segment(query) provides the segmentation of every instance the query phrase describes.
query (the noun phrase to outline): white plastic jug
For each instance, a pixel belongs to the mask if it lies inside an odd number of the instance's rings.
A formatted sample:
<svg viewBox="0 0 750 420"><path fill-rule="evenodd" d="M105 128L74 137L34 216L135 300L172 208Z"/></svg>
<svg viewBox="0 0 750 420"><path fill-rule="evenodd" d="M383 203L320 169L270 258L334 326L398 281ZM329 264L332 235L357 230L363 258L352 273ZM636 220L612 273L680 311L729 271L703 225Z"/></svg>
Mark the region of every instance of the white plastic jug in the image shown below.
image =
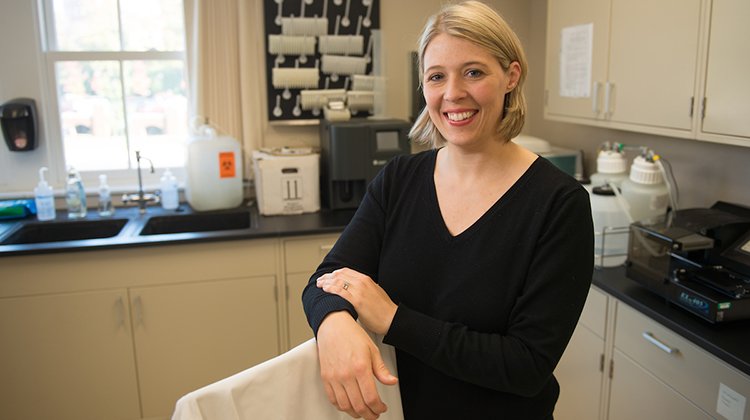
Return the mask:
<svg viewBox="0 0 750 420"><path fill-rule="evenodd" d="M642 156L637 156L632 164L629 178L622 182L622 197L628 206L628 210L633 221L638 221L646 223L652 223L665 216L669 205L669 192L660 170L656 163L648 160Z"/></svg>
<svg viewBox="0 0 750 420"><path fill-rule="evenodd" d="M623 264L627 257L629 220L611 187L620 187L622 183L628 176L627 160L622 152L606 149L600 151L597 156L596 172L590 176L590 183L586 187L590 194L593 222L595 232L594 237L595 248L594 254L596 266L611 267Z"/></svg>
<svg viewBox="0 0 750 420"><path fill-rule="evenodd" d="M197 134L189 142L187 148L187 165L186 198L191 207L198 211L203 211L233 208L239 206L243 200L243 170L241 148L236 140L227 136L217 136L214 129L207 126L200 126Z"/></svg>

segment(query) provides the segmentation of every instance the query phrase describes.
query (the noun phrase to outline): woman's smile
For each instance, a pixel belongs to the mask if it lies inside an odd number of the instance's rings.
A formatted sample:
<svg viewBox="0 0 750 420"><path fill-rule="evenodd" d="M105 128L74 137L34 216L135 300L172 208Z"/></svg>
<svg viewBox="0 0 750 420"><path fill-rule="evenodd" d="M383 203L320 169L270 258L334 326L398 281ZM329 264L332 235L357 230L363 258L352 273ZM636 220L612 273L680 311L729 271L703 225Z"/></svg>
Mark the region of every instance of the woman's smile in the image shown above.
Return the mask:
<svg viewBox="0 0 750 420"><path fill-rule="evenodd" d="M460 112L452 111L444 113L444 114L450 121L458 123L459 122L463 122L474 116L476 113L476 111L462 111Z"/></svg>

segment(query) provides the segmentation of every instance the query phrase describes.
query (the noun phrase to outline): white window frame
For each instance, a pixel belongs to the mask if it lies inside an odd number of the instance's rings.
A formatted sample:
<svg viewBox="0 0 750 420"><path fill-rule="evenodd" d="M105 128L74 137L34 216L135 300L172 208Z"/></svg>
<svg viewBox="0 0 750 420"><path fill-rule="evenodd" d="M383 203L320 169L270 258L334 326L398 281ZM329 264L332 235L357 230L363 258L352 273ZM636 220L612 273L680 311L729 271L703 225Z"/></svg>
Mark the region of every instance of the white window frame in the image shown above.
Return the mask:
<svg viewBox="0 0 750 420"><path fill-rule="evenodd" d="M57 51L52 0L39 0L40 35L43 59L45 83L44 96L48 144L50 152L50 160L55 161L51 166L57 169L56 174L58 179L64 180L67 166L64 153L62 123L58 105L59 101L55 69L56 63L63 61L115 61L119 63L121 77L120 82L124 93L122 65L124 61L137 60L178 60L183 62L187 74L187 51ZM131 149L128 158L131 169L113 169L90 171L81 170L80 173L88 194L95 191L99 184L98 177L101 173L107 175L108 182L113 191L118 193L135 191L139 185L134 154ZM144 189L151 190L158 188L160 178L166 166L159 166L158 159L153 157L154 173L150 172L149 161L141 159L141 171ZM170 166L170 170L178 180L184 180L186 175L185 167ZM126 137L128 128L126 123L125 129ZM188 96L191 90L187 88ZM150 155L145 157L151 159Z"/></svg>

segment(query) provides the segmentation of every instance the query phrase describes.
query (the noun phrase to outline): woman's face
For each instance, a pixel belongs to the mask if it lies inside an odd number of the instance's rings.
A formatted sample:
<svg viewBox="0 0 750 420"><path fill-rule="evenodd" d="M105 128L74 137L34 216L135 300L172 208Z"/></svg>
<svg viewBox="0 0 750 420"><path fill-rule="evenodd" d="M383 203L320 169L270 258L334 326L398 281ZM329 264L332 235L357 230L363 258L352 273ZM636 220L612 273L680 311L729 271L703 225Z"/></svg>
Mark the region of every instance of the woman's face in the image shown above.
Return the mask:
<svg viewBox="0 0 750 420"><path fill-rule="evenodd" d="M515 87L520 75L520 64L513 62L506 73L495 58L481 47L461 38L439 33L428 45L424 53L424 75L423 86L426 103L430 118L444 138L451 144L467 146L487 141L494 138L503 113L504 95Z"/></svg>

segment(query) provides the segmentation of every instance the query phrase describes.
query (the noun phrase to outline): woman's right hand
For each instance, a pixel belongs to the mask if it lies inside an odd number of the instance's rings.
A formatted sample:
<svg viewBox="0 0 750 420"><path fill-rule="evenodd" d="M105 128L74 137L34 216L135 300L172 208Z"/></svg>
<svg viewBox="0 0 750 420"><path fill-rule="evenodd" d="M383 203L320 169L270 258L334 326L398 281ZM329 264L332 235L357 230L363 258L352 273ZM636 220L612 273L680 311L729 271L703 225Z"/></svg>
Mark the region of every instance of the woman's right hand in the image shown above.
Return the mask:
<svg viewBox="0 0 750 420"><path fill-rule="evenodd" d="M345 310L328 314L318 329L317 341L322 379L329 401L340 410L355 418L376 419L388 409L378 394L375 382L375 378L385 385L395 385L398 380L387 368L378 349L364 329Z"/></svg>

